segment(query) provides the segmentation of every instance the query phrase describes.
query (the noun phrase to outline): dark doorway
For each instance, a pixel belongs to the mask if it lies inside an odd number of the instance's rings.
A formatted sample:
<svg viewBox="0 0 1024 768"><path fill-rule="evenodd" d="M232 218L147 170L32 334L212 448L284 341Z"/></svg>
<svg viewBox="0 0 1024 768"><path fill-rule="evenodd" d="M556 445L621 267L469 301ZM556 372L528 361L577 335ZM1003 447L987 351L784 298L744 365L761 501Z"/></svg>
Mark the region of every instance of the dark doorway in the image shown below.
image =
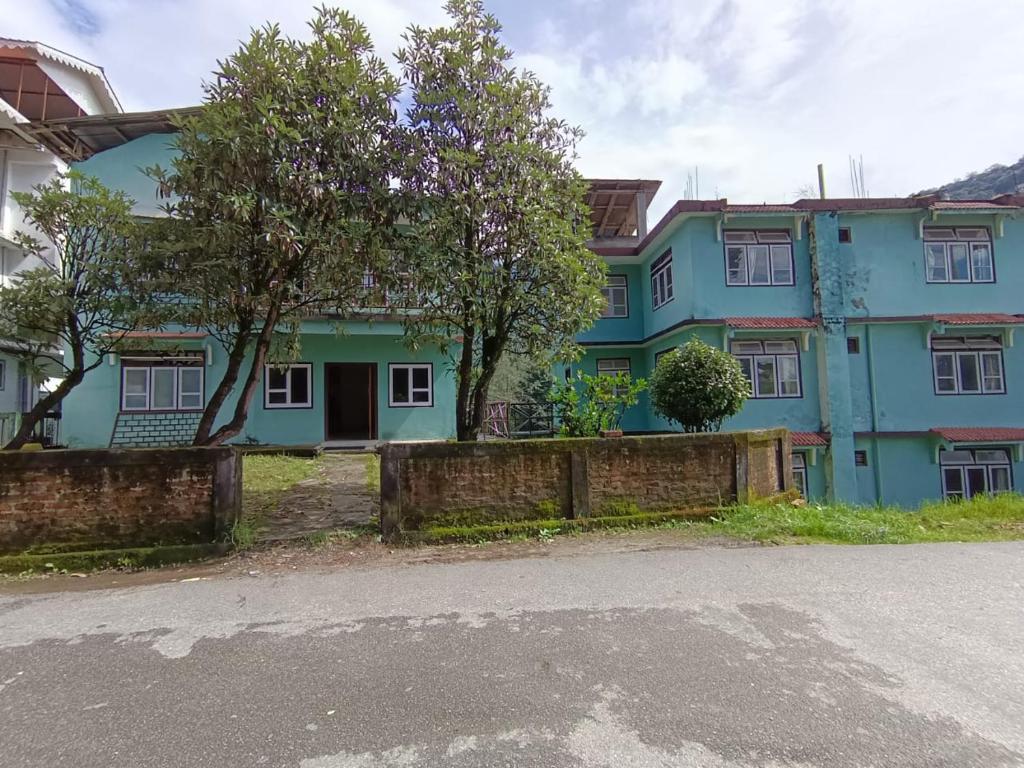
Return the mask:
<svg viewBox="0 0 1024 768"><path fill-rule="evenodd" d="M377 366L371 363L325 363L325 436L327 440L371 440L377 437Z"/></svg>

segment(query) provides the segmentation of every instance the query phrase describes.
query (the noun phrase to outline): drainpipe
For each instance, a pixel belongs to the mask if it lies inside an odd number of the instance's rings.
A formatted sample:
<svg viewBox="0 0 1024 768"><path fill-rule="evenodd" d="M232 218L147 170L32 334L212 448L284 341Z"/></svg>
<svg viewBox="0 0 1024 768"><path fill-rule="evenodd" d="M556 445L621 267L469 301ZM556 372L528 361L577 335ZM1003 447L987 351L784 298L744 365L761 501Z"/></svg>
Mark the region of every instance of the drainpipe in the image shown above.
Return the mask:
<svg viewBox="0 0 1024 768"><path fill-rule="evenodd" d="M875 374L871 340L871 323L865 323L865 347L868 377L871 423L871 431L877 434L879 427L879 422L876 393ZM881 504L883 499L883 484L881 474L882 465L881 460L880 440L877 436L872 438L874 470L873 474L876 498L876 503Z"/></svg>

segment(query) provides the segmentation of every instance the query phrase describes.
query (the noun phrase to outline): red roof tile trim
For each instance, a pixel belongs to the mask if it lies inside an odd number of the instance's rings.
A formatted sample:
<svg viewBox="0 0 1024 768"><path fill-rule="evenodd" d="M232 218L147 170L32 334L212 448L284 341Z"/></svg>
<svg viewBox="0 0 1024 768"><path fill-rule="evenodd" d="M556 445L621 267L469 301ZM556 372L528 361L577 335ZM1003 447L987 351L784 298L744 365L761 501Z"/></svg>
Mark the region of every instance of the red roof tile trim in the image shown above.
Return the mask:
<svg viewBox="0 0 1024 768"><path fill-rule="evenodd" d="M996 325L1019 324L1024 323L1024 317L1002 313L961 313L959 314L942 314L932 316L936 322L941 322L951 325Z"/></svg>
<svg viewBox="0 0 1024 768"><path fill-rule="evenodd" d="M723 320L728 327L746 329L812 329L816 327L815 322L807 318L791 317L728 317Z"/></svg>
<svg viewBox="0 0 1024 768"><path fill-rule="evenodd" d="M798 447L828 447L828 440L827 436L821 433L811 432L791 432L791 441L793 446Z"/></svg>
<svg viewBox="0 0 1024 768"><path fill-rule="evenodd" d="M965 427L935 427L929 431L950 442L1000 442L1004 441L1017 442L1024 442L1024 429L1018 428L988 427L977 427L973 428Z"/></svg>

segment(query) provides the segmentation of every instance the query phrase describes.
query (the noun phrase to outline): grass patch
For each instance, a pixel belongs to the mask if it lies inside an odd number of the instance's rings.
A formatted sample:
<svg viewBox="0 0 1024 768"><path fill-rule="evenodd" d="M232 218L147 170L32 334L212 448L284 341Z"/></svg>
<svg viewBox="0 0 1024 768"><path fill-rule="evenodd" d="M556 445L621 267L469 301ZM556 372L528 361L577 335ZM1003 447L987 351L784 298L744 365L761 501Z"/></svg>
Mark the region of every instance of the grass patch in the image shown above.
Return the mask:
<svg viewBox="0 0 1024 768"><path fill-rule="evenodd" d="M375 495L380 494L380 466L381 462L379 454L373 453L367 456L365 467L367 488L369 493Z"/></svg>
<svg viewBox="0 0 1024 768"><path fill-rule="evenodd" d="M307 458L281 454L243 454L243 494L241 518L235 522L229 535L230 542L238 550L248 549L255 545L259 531L269 511L276 507L284 493L300 482L314 477L322 463L320 458Z"/></svg>
<svg viewBox="0 0 1024 768"><path fill-rule="evenodd" d="M84 572L107 568L118 568L129 570L157 567L188 562L225 554L228 548L226 544L196 544L192 545L176 545L39 554L28 554L0 556L0 573L17 574Z"/></svg>
<svg viewBox="0 0 1024 768"><path fill-rule="evenodd" d="M714 534L755 541L772 541L857 544L1011 540L1024 538L1024 497L1017 494L1003 494L996 496L975 498L969 501L947 501L929 502L912 511L896 507L861 507L840 504L830 505L809 504L802 506L787 504L739 506L725 509L703 525Z"/></svg>
<svg viewBox="0 0 1024 768"><path fill-rule="evenodd" d="M626 530L645 528L667 528L684 530L695 538L723 537L749 541L783 543L888 544L966 541L994 541L1024 539L1024 495L1002 494L994 497L979 497L969 501L929 502L915 511L894 507L861 507L850 505L795 504L791 502L774 500L713 510L696 510L607 515L582 519L549 519L489 522L476 525L434 525L419 531L406 531L402 537L409 542L471 542L532 538L547 540L558 534L574 534L593 529ZM618 512L633 511L624 506Z"/></svg>

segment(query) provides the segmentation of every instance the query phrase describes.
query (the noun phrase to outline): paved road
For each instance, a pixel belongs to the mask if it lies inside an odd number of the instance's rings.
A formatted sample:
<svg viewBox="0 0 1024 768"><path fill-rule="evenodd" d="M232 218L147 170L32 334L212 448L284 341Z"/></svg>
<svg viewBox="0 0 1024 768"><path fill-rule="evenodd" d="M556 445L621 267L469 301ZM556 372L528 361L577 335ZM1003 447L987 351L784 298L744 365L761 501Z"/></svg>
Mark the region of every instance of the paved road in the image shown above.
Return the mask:
<svg viewBox="0 0 1024 768"><path fill-rule="evenodd" d="M1011 544L668 550L381 568L198 581L114 590L0 598L0 766L292 766L304 768L376 768L380 766L714 766L1024 766L1024 543Z"/></svg>

